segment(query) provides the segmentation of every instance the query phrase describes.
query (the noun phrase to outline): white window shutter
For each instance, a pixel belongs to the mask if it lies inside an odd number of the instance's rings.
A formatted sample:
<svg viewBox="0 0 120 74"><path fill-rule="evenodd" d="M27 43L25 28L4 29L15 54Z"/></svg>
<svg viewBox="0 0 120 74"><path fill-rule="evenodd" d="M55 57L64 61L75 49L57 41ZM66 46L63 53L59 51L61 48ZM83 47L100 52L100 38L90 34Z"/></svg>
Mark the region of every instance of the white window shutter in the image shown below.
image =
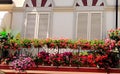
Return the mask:
<svg viewBox="0 0 120 74"><path fill-rule="evenodd" d="M35 29L36 19L36 14L29 14L28 13L27 18L26 30L25 37L28 38L34 38Z"/></svg>
<svg viewBox="0 0 120 74"><path fill-rule="evenodd" d="M78 18L77 31L77 38L87 39L87 33L88 19L88 13L80 13L78 14Z"/></svg>
<svg viewBox="0 0 120 74"><path fill-rule="evenodd" d="M101 13L92 13L91 16L91 28L90 37L91 41L93 39L101 39L101 31L102 33L101 28Z"/></svg>
<svg viewBox="0 0 120 74"><path fill-rule="evenodd" d="M38 38L47 38L48 34L48 29L49 25L48 20L49 19L48 16L50 15L46 14L39 14L39 25L38 34Z"/></svg>

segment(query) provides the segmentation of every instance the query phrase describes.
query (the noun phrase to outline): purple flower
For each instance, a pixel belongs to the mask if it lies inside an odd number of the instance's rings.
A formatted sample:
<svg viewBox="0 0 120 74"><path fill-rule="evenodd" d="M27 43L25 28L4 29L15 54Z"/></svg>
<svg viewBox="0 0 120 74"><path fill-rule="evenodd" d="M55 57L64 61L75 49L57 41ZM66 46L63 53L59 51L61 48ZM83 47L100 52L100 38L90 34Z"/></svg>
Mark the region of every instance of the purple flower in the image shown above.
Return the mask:
<svg viewBox="0 0 120 74"><path fill-rule="evenodd" d="M35 64L31 58L29 57L21 57L18 59L14 60L11 64L12 68L16 70L20 70L18 71L22 70L26 70L27 69L35 66Z"/></svg>

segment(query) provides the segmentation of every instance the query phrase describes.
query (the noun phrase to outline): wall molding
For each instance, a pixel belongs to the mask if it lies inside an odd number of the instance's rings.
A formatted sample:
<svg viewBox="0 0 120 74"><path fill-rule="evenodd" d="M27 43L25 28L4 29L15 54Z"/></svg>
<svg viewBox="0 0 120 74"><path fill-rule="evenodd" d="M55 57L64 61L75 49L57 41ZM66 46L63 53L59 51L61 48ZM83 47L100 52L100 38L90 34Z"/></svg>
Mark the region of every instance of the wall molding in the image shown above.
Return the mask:
<svg viewBox="0 0 120 74"><path fill-rule="evenodd" d="M12 11L12 10L14 6L13 4L0 4L0 11Z"/></svg>
<svg viewBox="0 0 120 74"><path fill-rule="evenodd" d="M53 12L72 12L76 9L73 7L54 7L53 10Z"/></svg>
<svg viewBox="0 0 120 74"><path fill-rule="evenodd" d="M24 12L25 10L25 8L21 7L14 7L12 11L15 12Z"/></svg>
<svg viewBox="0 0 120 74"><path fill-rule="evenodd" d="M114 11L115 10L115 6L108 6L104 8L106 9L104 10L109 11ZM120 10L120 5L118 8L119 12Z"/></svg>

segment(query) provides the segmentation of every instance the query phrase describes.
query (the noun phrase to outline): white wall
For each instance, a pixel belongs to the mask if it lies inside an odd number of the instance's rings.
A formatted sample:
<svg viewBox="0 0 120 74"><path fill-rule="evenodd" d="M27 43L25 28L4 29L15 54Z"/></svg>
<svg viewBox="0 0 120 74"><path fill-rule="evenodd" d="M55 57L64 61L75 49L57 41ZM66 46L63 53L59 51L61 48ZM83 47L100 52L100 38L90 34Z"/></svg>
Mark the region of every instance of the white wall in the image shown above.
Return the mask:
<svg viewBox="0 0 120 74"><path fill-rule="evenodd" d="M7 13L9 12L4 11L0 11L0 30L1 32L3 25L4 27L3 23L3 19L6 14Z"/></svg>
<svg viewBox="0 0 120 74"><path fill-rule="evenodd" d="M52 24L52 37L54 37L61 38L59 37L72 38L73 40L74 36L74 27L75 23L74 18L75 20L74 15L74 13L72 12L63 12L59 11L61 12L56 11L58 12L53 12L53 18L51 18L53 23ZM13 12L12 23L12 29L16 31L16 32L20 32L22 30L22 26L24 23L24 19L25 21L24 16L25 18L24 13L20 12ZM104 21L106 22L102 25L106 25L106 29L105 27L106 31L107 31L111 29L115 28L115 11L109 10L111 11L106 11L105 9ZM69 6L73 5L73 2L71 2L75 0L67 1L69 0L53 0L56 1L56 6L61 6L61 7L65 6ZM25 0L13 0L17 8L18 7L22 7L24 3ZM115 6L115 1L117 0L106 0L108 6ZM120 26L120 11L119 13L119 28ZM118 0L119 2L120 5L120 0Z"/></svg>
<svg viewBox="0 0 120 74"><path fill-rule="evenodd" d="M115 24L116 17L115 16L115 12L111 11L106 11L105 14L105 23L107 30L107 31L111 29L115 29L115 26L116 22Z"/></svg>
<svg viewBox="0 0 120 74"><path fill-rule="evenodd" d="M24 3L25 0L13 0L15 6L18 7L22 7Z"/></svg>
<svg viewBox="0 0 120 74"><path fill-rule="evenodd" d="M24 23L25 18L23 17L25 17L23 12L13 12L12 21L12 29L14 33L20 33L22 30L22 26Z"/></svg>
<svg viewBox="0 0 120 74"><path fill-rule="evenodd" d="M115 5L116 1L117 0L106 0L107 4L108 5L112 6ZM118 0L118 1L119 1L120 0Z"/></svg>
<svg viewBox="0 0 120 74"><path fill-rule="evenodd" d="M53 0L55 4L55 6L73 6L74 2L74 0Z"/></svg>
<svg viewBox="0 0 120 74"><path fill-rule="evenodd" d="M107 4L107 5L114 6L116 4L116 0L106 0ZM118 0L118 4L120 5L120 0Z"/></svg>
<svg viewBox="0 0 120 74"><path fill-rule="evenodd" d="M74 15L73 12L54 12L53 17L53 26L52 37L53 37L62 38L60 37L69 38L73 38L73 19Z"/></svg>
<svg viewBox="0 0 120 74"><path fill-rule="evenodd" d="M2 20L7 12L3 11L1 11L0 14L0 27L1 25Z"/></svg>
<svg viewBox="0 0 120 74"><path fill-rule="evenodd" d="M118 25L120 29L120 12L119 10L118 17Z"/></svg>
<svg viewBox="0 0 120 74"><path fill-rule="evenodd" d="M6 29L7 31L10 30L11 20L12 20L11 17L11 12L5 11L1 12L0 13L0 32L3 28Z"/></svg>

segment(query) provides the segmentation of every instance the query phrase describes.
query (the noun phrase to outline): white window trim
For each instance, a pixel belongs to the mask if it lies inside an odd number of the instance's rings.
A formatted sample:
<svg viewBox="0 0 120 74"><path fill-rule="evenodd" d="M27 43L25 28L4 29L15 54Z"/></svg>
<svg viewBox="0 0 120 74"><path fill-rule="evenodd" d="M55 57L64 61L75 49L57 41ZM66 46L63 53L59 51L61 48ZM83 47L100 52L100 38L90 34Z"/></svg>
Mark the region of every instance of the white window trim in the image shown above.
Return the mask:
<svg viewBox="0 0 120 74"><path fill-rule="evenodd" d="M90 6L92 7L88 6L81 6L79 7L80 6L76 7L76 11L86 10L95 11L93 10L98 10L101 11L99 10L104 10L105 6Z"/></svg>
<svg viewBox="0 0 120 74"><path fill-rule="evenodd" d="M38 38L38 34L39 24L39 17L40 15L38 14L48 14L48 21L47 34L46 38L48 38L50 35L50 31L49 33L50 29L50 12L26 12L26 19L25 26L25 30L24 39L26 36L26 32L27 20L27 15L30 14L36 14L36 21L35 25L34 38ZM38 16L37 17L37 15L38 15Z"/></svg>
<svg viewBox="0 0 120 74"><path fill-rule="evenodd" d="M51 7L26 7L25 10L27 12L45 12L50 11L48 12L52 11L53 8Z"/></svg>
<svg viewBox="0 0 120 74"><path fill-rule="evenodd" d="M76 25L76 34L75 35L77 39L78 37L77 33L78 27L77 29L78 25L78 17L79 13L87 13L88 15L88 20L87 18L88 22L87 26L88 24L87 29L87 39L90 40L91 27L91 14L94 13L100 13L101 15L101 32L100 36L101 36L100 38L102 39L102 35L103 29L102 30L103 26L102 28L103 24L102 26L103 22L103 12L101 11L94 11L96 12L90 11L81 12L83 11L79 12L77 12Z"/></svg>

